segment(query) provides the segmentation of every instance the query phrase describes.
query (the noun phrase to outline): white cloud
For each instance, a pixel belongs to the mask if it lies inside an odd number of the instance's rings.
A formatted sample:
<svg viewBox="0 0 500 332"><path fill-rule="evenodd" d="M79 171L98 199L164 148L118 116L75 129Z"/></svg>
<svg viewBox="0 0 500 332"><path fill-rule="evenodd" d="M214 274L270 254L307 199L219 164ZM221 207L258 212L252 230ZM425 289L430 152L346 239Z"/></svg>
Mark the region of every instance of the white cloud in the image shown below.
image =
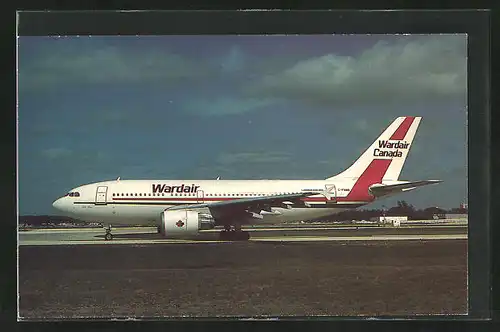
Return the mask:
<svg viewBox="0 0 500 332"><path fill-rule="evenodd" d="M102 151L95 150L91 149L81 149L78 151L70 149L63 147L54 147L50 148L44 149L40 151L41 156L50 161L56 161L63 163L68 163L73 165L73 170L76 166L74 165L86 165L86 167L90 167L89 165L97 166L97 163L113 161L107 154Z"/></svg>
<svg viewBox="0 0 500 332"><path fill-rule="evenodd" d="M245 68L246 62L246 55L242 52L240 48L236 46L230 48L228 53L219 59L218 58L219 63L217 64L221 69L222 73L226 74L240 72Z"/></svg>
<svg viewBox="0 0 500 332"><path fill-rule="evenodd" d="M244 163L242 164L251 163L253 164L258 163L271 163L282 162L290 160L290 154L285 152L266 152L248 152L228 153L224 153L219 156L217 160L218 163L227 165L228 164L237 164Z"/></svg>
<svg viewBox="0 0 500 332"><path fill-rule="evenodd" d="M28 61L26 56L20 59L19 72L19 88L36 88L51 87L57 84L64 84L68 82L77 81L93 83L104 83L137 82L148 80L158 80L164 82L170 82L190 78L200 77L209 73L209 68L202 64L166 51L156 50L129 50L108 46L99 49L93 48L65 49L60 45L49 50L44 49L30 62L23 62L23 58Z"/></svg>
<svg viewBox="0 0 500 332"><path fill-rule="evenodd" d="M72 155L72 151L66 148L60 148L54 147L56 148L51 148L45 149L41 151L42 156L46 158L51 160L56 159L64 158L68 157Z"/></svg>
<svg viewBox="0 0 500 332"><path fill-rule="evenodd" d="M333 106L340 104L366 104L382 102L448 98L461 95L465 100L466 90L466 40L464 35L421 36L420 38L392 43L380 42L357 56L343 56L332 54L300 61L291 67L276 74L267 75L247 87L246 92L254 96L272 96L323 104L327 103Z"/></svg>
<svg viewBox="0 0 500 332"><path fill-rule="evenodd" d="M211 115L227 115L244 113L268 106L277 102L277 100L270 98L246 98L242 99L226 97L218 97L220 98L206 99L197 99L186 102L185 108L188 112L197 114L210 116Z"/></svg>

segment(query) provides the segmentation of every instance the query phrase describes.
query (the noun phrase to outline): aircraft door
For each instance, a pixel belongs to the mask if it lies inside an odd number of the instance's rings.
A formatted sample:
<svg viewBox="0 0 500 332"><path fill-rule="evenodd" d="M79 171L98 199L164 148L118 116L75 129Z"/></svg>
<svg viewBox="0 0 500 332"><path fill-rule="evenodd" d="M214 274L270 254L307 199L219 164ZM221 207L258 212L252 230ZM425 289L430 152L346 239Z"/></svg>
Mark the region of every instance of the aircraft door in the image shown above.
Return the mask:
<svg viewBox="0 0 500 332"><path fill-rule="evenodd" d="M329 194L330 192L331 197L329 203L336 203L337 201L337 193L335 184L327 184L325 185L325 189Z"/></svg>
<svg viewBox="0 0 500 332"><path fill-rule="evenodd" d="M98 205L106 205L107 203L107 191L108 187L106 186L100 186L98 187L97 187L95 204Z"/></svg>
<svg viewBox="0 0 500 332"><path fill-rule="evenodd" d="M204 203L204 191L202 190L197 190L197 203Z"/></svg>

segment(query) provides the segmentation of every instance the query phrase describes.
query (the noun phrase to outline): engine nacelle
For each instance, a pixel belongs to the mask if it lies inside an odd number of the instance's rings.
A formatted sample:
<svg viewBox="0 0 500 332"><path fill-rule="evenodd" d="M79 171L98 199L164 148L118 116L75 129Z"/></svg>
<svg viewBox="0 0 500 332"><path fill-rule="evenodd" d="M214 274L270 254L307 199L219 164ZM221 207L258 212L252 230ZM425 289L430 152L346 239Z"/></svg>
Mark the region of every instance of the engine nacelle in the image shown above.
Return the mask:
<svg viewBox="0 0 500 332"><path fill-rule="evenodd" d="M206 218L200 217L200 213L192 210L177 210L169 211L168 209L162 212L161 220L160 233L166 237L192 236L198 234L200 230L214 228L214 224L211 222L207 222Z"/></svg>

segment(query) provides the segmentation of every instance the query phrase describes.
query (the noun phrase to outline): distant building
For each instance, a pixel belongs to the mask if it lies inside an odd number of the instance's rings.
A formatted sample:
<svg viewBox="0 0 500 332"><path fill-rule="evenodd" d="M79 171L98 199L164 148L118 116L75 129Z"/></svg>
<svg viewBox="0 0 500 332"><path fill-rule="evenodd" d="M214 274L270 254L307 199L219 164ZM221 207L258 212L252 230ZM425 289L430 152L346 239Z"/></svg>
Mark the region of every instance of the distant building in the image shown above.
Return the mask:
<svg viewBox="0 0 500 332"><path fill-rule="evenodd" d="M378 216L380 217L375 217L370 219L371 221L379 223L390 223L394 226L396 227L400 226L401 222L408 221L408 216Z"/></svg>
<svg viewBox="0 0 500 332"><path fill-rule="evenodd" d="M447 213L446 215L445 213L444 219L468 219L468 214L459 214Z"/></svg>

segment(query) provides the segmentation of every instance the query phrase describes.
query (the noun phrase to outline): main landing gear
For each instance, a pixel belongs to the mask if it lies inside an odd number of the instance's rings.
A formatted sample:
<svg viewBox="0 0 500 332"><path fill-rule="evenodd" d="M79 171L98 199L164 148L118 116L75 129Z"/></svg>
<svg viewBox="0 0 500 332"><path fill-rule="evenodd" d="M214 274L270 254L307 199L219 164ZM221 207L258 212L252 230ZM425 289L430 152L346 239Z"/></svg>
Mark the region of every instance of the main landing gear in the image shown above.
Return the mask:
<svg viewBox="0 0 500 332"><path fill-rule="evenodd" d="M224 230L220 232L219 239L222 241L247 241L251 238L249 232L243 231L242 231L240 226L233 229L232 230L230 226L225 226Z"/></svg>
<svg viewBox="0 0 500 332"><path fill-rule="evenodd" d="M111 233L111 226L108 226L104 228L105 230L105 234L104 239L107 241L109 241L113 239L113 235Z"/></svg>

